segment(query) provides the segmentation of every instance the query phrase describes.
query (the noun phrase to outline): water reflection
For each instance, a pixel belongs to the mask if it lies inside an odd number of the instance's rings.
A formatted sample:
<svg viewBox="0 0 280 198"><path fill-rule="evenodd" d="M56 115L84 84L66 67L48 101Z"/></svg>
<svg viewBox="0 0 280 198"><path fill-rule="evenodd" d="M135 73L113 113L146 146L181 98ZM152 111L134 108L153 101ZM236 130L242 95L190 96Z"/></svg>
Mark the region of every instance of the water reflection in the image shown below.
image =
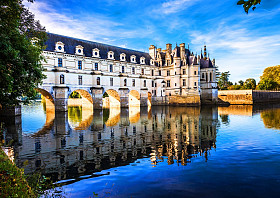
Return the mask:
<svg viewBox="0 0 280 198"><path fill-rule="evenodd" d="M275 110L270 109L268 110L262 111L261 113L261 117L263 122L265 126L265 127L269 128L280 129L280 109L273 109Z"/></svg>
<svg viewBox="0 0 280 198"><path fill-rule="evenodd" d="M192 158L201 156L207 161L210 150L216 147L216 138L218 118L217 108L197 108L159 107L140 109L139 107L130 109L114 109L114 108L91 112L80 107L69 107L68 113L55 113L55 117L51 114L46 113L47 120L43 128L31 134L23 133L19 130L16 136L11 137L21 139L14 146L15 163L20 167L27 164L24 168L27 174L31 173L35 171L39 171L55 180L62 180L76 178L113 167L126 165L140 158L149 157L153 167L160 163L186 165L191 162ZM9 136L10 129L6 135Z"/></svg>

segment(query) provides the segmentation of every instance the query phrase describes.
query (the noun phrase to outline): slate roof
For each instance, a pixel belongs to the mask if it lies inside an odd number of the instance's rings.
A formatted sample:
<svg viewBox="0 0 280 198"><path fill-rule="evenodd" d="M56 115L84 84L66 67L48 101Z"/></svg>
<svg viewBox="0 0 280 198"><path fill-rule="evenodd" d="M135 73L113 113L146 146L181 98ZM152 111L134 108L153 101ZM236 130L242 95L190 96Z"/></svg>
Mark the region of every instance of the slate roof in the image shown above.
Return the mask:
<svg viewBox="0 0 280 198"><path fill-rule="evenodd" d="M211 62L210 59L203 60L205 59L201 58L200 61L200 68L213 68L212 60Z"/></svg>
<svg viewBox="0 0 280 198"><path fill-rule="evenodd" d="M48 37L48 39L46 42L46 51L55 51L55 44L56 42L60 41L65 44L64 45L64 49L67 54L75 54L75 50L76 46L80 45L84 47L83 51L85 56L88 57L92 57L92 49L96 48L100 50L99 53L101 58L103 59L107 59L107 54L110 50L114 52L114 59L119 61L120 59L120 54L125 52L126 56L126 61L130 63L130 58L131 54L136 56L136 61L139 65L140 63L140 57L145 57L145 63L146 65L150 65L150 60L151 58L149 54L144 52L128 49L123 48L109 45L96 42L79 39L60 35L55 34L51 33L47 33Z"/></svg>

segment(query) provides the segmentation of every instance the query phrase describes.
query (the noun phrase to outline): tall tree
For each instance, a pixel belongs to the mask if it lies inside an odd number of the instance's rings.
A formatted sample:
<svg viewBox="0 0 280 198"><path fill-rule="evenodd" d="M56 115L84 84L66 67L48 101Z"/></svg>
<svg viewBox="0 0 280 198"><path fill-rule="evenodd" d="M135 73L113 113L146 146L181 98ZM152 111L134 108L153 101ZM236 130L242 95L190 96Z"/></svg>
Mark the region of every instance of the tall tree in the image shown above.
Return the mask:
<svg viewBox="0 0 280 198"><path fill-rule="evenodd" d="M258 88L264 90L268 90L279 89L280 87L280 65L276 65L278 66L267 67L264 71L263 74L260 78L260 81L258 85Z"/></svg>
<svg viewBox="0 0 280 198"><path fill-rule="evenodd" d="M257 5L261 3L261 0L239 0L237 3L237 5L243 5L244 11L248 14L250 8L252 8L253 12L255 10Z"/></svg>
<svg viewBox="0 0 280 198"><path fill-rule="evenodd" d="M45 42L47 38L45 28L41 26L39 22L34 19L34 15L25 8L22 3L22 0L6 0L0 2L0 58L1 56L0 63L0 106L8 106L17 105L21 102L20 97L24 95L27 97L26 103L27 102L35 97L36 93L35 89L45 76L42 74L43 69L41 63L43 61L43 57L41 54ZM35 36L37 39L33 39Z"/></svg>
<svg viewBox="0 0 280 198"><path fill-rule="evenodd" d="M219 89L226 89L231 85L233 84L229 81L229 75L230 77L229 71L225 72L221 72L220 76L218 78L218 85Z"/></svg>
<svg viewBox="0 0 280 198"><path fill-rule="evenodd" d="M254 89L252 90L256 89L256 80L252 78L250 78L246 79L246 81L244 83L244 88L247 89Z"/></svg>

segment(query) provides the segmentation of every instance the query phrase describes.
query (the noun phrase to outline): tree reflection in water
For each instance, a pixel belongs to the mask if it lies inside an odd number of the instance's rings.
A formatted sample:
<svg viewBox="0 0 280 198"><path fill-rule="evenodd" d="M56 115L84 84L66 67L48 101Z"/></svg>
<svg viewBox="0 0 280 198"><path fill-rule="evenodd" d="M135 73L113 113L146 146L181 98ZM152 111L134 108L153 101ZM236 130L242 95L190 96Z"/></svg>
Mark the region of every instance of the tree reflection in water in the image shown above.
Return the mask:
<svg viewBox="0 0 280 198"><path fill-rule="evenodd" d="M266 128L269 128L280 129L280 109L269 109L271 110L266 110L262 112L261 113L261 117Z"/></svg>

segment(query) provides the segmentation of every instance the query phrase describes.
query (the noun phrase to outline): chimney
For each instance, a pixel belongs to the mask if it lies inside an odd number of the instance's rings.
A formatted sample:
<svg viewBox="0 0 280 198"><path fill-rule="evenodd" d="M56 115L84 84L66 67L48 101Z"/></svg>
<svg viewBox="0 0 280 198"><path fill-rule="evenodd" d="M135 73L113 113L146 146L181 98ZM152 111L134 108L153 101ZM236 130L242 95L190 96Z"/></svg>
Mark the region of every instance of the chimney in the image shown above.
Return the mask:
<svg viewBox="0 0 280 198"><path fill-rule="evenodd" d="M172 50L172 44L168 43L167 45L166 43L166 52L170 54L171 54Z"/></svg>
<svg viewBox="0 0 280 198"><path fill-rule="evenodd" d="M157 58L156 57L156 47L154 45L150 45L149 50L149 54L152 58L153 59Z"/></svg>
<svg viewBox="0 0 280 198"><path fill-rule="evenodd" d="M185 43L181 43L180 46L180 54L181 60L185 55Z"/></svg>

